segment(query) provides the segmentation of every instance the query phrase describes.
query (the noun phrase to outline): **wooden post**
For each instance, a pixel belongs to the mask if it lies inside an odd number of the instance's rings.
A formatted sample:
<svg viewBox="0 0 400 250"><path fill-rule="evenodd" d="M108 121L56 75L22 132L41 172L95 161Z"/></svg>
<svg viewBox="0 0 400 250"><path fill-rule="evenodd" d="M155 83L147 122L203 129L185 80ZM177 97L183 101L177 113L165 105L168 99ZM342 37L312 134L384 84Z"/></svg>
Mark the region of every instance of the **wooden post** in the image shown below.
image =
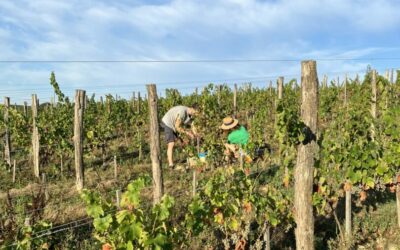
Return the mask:
<svg viewBox="0 0 400 250"><path fill-rule="evenodd" d="M27 106L27 102L25 101L24 101L24 116L27 117L28 115L28 113L27 108L28 110Z"/></svg>
<svg viewBox="0 0 400 250"><path fill-rule="evenodd" d="M390 72L390 83L393 84L394 82L394 69L392 68Z"/></svg>
<svg viewBox="0 0 400 250"><path fill-rule="evenodd" d="M196 87L195 90L195 102L198 103L198 87Z"/></svg>
<svg viewBox="0 0 400 250"><path fill-rule="evenodd" d="M138 152L139 150L138 155L138 161L141 162L143 154L142 149L142 135L139 129L139 128L138 126L137 130L139 145Z"/></svg>
<svg viewBox="0 0 400 250"><path fill-rule="evenodd" d="M110 96L106 96L106 103L107 113L110 114L111 112L111 97Z"/></svg>
<svg viewBox="0 0 400 250"><path fill-rule="evenodd" d="M60 168L61 176L63 176L63 154L61 154L60 157Z"/></svg>
<svg viewBox="0 0 400 250"><path fill-rule="evenodd" d="M141 99L140 92L138 92L137 108L137 113L140 114L140 109L141 111L140 107Z"/></svg>
<svg viewBox="0 0 400 250"><path fill-rule="evenodd" d="M89 106L89 100L90 100L88 96L86 94L85 98L84 107L85 111Z"/></svg>
<svg viewBox="0 0 400 250"><path fill-rule="evenodd" d="M234 86L233 99L233 110L234 116L236 119L237 113L237 85L235 82Z"/></svg>
<svg viewBox="0 0 400 250"><path fill-rule="evenodd" d="M121 192L118 188L118 190L116 190L116 203L117 209L120 209L120 204Z"/></svg>
<svg viewBox="0 0 400 250"><path fill-rule="evenodd" d="M154 187L153 192L153 200L154 204L159 203L163 195L163 179L161 163L160 144L159 128L158 115L158 104L156 87L155 83L147 85L148 99L149 110L150 126L150 151L152 164L153 186Z"/></svg>
<svg viewBox="0 0 400 250"><path fill-rule="evenodd" d="M46 201L49 200L49 195L46 184L46 174L44 173L42 173L42 184L44 191L45 195L45 199Z"/></svg>
<svg viewBox="0 0 400 250"><path fill-rule="evenodd" d="M270 246L270 240L271 242L270 235L270 226L266 225L265 226L264 225L265 229L263 237L263 240L265 245L263 249L265 250L269 250L271 249Z"/></svg>
<svg viewBox="0 0 400 250"><path fill-rule="evenodd" d="M376 119L377 117L377 78L376 70L373 70L372 73L372 83L371 81L372 89L371 108L371 114L373 119ZM374 121L371 125L371 136L374 141L375 135L375 130Z"/></svg>
<svg viewBox="0 0 400 250"><path fill-rule="evenodd" d="M117 158L115 155L114 155L114 179L117 180L118 174Z"/></svg>
<svg viewBox="0 0 400 250"><path fill-rule="evenodd" d="M327 88L327 86L328 76L326 75L324 75L323 80L323 88Z"/></svg>
<svg viewBox="0 0 400 250"><path fill-rule="evenodd" d="M351 205L352 197L351 190L345 190L345 237L347 245L350 242L352 233L352 209L351 211L352 203ZM344 99L345 113L346 119L348 114L347 111L347 75L346 73L344 84Z"/></svg>
<svg viewBox="0 0 400 250"><path fill-rule="evenodd" d="M24 222L24 226L26 227L30 227L31 226L30 219L29 217L26 217Z"/></svg>
<svg viewBox="0 0 400 250"><path fill-rule="evenodd" d="M192 196L195 197L196 195L197 184L196 175L196 169L193 169L193 174L192 189Z"/></svg>
<svg viewBox="0 0 400 250"><path fill-rule="evenodd" d="M377 116L377 111L376 107L377 101L377 75L376 70L373 70L372 73L372 100L371 113L373 118L376 118Z"/></svg>
<svg viewBox="0 0 400 250"><path fill-rule="evenodd" d="M279 100L282 99L283 93L283 91L284 77L282 76L278 78L278 98Z"/></svg>
<svg viewBox="0 0 400 250"><path fill-rule="evenodd" d="M5 109L4 114L5 132L4 137L4 152L5 160L9 167L11 168L11 143L9 125L9 116L10 102L10 98L8 97L4 97L4 105Z"/></svg>
<svg viewBox="0 0 400 250"><path fill-rule="evenodd" d="M345 235L347 245L350 242L352 234L352 203L351 205L352 200L351 189L350 190L346 190L345 195Z"/></svg>
<svg viewBox="0 0 400 250"><path fill-rule="evenodd" d="M272 80L270 80L269 86L270 96L272 96L272 89L273 91L272 84Z"/></svg>
<svg viewBox="0 0 400 250"><path fill-rule="evenodd" d="M239 161L240 167L242 170L244 166L243 151L241 145L239 148Z"/></svg>
<svg viewBox="0 0 400 250"><path fill-rule="evenodd" d="M217 90L217 102L220 107L221 104L221 95L222 85L218 85Z"/></svg>
<svg viewBox="0 0 400 250"><path fill-rule="evenodd" d="M307 129L306 140L298 146L297 160L295 170L295 184L294 188L295 192L294 199L295 214L294 215L296 224L297 224L295 231L296 239L296 248L298 249L309 250L314 249L314 224L312 200L313 172L314 171L315 157L318 153L318 147L316 143L316 138L318 115L318 82L316 65L316 61L302 61L301 65L302 69L301 88L302 94L301 117Z"/></svg>
<svg viewBox="0 0 400 250"><path fill-rule="evenodd" d="M396 189L396 198L397 210L398 224L399 229L400 227L400 185L399 178L400 174L398 174L396 180L397 184Z"/></svg>
<svg viewBox="0 0 400 250"><path fill-rule="evenodd" d="M78 191L82 190L84 186L84 177L83 154L83 125L84 109L86 93L84 90L76 90L75 99L75 106L74 129L74 139L75 161L76 183L76 187Z"/></svg>
<svg viewBox="0 0 400 250"><path fill-rule="evenodd" d="M283 91L284 77L282 76L278 78L278 100L281 100L283 97ZM289 171L287 166L285 166L285 171L284 176L285 179L289 180ZM279 165L281 165L281 157L279 157ZM281 155L281 149L279 149L279 155Z"/></svg>
<svg viewBox="0 0 400 250"><path fill-rule="evenodd" d="M132 109L135 110L135 93L133 90L132 97Z"/></svg>
<svg viewBox="0 0 400 250"><path fill-rule="evenodd" d="M15 183L16 177L16 161L14 158L13 165L13 172L12 179L13 183Z"/></svg>
<svg viewBox="0 0 400 250"><path fill-rule="evenodd" d="M36 120L37 120L38 115L38 111L39 101L36 94L32 94L32 122L33 126L32 139L32 150L33 158L32 156L33 161L34 173L35 177L38 178L40 177L40 154L39 156L40 148L40 140L39 142L40 137Z"/></svg>

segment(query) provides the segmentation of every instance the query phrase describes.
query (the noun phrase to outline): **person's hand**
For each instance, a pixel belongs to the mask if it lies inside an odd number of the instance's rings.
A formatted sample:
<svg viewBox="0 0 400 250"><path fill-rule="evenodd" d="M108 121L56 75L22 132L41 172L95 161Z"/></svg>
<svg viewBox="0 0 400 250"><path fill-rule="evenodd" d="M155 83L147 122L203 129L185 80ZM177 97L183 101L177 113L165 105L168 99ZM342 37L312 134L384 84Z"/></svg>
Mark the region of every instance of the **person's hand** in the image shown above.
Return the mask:
<svg viewBox="0 0 400 250"><path fill-rule="evenodd" d="M227 149L224 151L224 155L229 156L231 155L231 153L229 149Z"/></svg>
<svg viewBox="0 0 400 250"><path fill-rule="evenodd" d="M189 140L184 139L183 141L182 139L182 146L186 146L189 145Z"/></svg>
<svg viewBox="0 0 400 250"><path fill-rule="evenodd" d="M187 135L192 139L196 138L194 137L196 136L192 133L191 132L187 132Z"/></svg>

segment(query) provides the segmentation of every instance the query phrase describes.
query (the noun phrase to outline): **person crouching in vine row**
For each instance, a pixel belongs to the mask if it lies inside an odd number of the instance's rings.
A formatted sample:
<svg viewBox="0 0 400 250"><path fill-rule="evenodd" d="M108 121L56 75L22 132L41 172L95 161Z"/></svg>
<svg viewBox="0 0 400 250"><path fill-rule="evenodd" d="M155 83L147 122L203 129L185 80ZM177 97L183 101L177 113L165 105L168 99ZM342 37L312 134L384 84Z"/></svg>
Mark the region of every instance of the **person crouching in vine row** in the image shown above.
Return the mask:
<svg viewBox="0 0 400 250"><path fill-rule="evenodd" d="M225 149L224 153L226 157L226 160L230 160L233 155L237 160L242 154L247 163L252 161L251 157L242 149L248 144L249 138L249 134L245 127L239 124L238 120L231 117L225 117L221 126L219 127L224 131L224 135L227 136L227 142L224 143Z"/></svg>

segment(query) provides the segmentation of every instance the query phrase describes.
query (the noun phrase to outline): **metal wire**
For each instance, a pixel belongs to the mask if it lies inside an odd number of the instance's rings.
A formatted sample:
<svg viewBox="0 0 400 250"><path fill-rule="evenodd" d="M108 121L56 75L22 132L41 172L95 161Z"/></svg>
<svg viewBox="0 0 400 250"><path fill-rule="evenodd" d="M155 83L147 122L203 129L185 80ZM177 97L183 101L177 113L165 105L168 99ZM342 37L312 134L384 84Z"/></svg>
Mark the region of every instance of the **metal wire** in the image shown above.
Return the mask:
<svg viewBox="0 0 400 250"><path fill-rule="evenodd" d="M261 58L259 59L251 58L248 59L198 59L176 60L172 59L160 60L156 59L152 60L0 60L0 63L9 63L7 64L16 63L44 64L57 63L57 64L64 63L246 63L269 62L299 62L307 59L303 58ZM306 60L324 61L385 61L400 60L400 57L380 57L358 58L336 57L318 58L308 59Z"/></svg>

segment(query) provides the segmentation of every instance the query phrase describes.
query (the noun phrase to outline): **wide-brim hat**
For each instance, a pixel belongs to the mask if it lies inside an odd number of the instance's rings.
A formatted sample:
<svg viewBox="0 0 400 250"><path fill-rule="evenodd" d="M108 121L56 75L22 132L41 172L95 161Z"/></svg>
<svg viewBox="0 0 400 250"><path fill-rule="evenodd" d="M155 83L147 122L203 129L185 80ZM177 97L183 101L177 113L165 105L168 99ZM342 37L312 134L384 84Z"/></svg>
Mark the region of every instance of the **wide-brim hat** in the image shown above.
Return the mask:
<svg viewBox="0 0 400 250"><path fill-rule="evenodd" d="M223 120L223 124L219 127L224 130L228 130L233 128L237 126L238 122L238 120L231 117L225 117Z"/></svg>

